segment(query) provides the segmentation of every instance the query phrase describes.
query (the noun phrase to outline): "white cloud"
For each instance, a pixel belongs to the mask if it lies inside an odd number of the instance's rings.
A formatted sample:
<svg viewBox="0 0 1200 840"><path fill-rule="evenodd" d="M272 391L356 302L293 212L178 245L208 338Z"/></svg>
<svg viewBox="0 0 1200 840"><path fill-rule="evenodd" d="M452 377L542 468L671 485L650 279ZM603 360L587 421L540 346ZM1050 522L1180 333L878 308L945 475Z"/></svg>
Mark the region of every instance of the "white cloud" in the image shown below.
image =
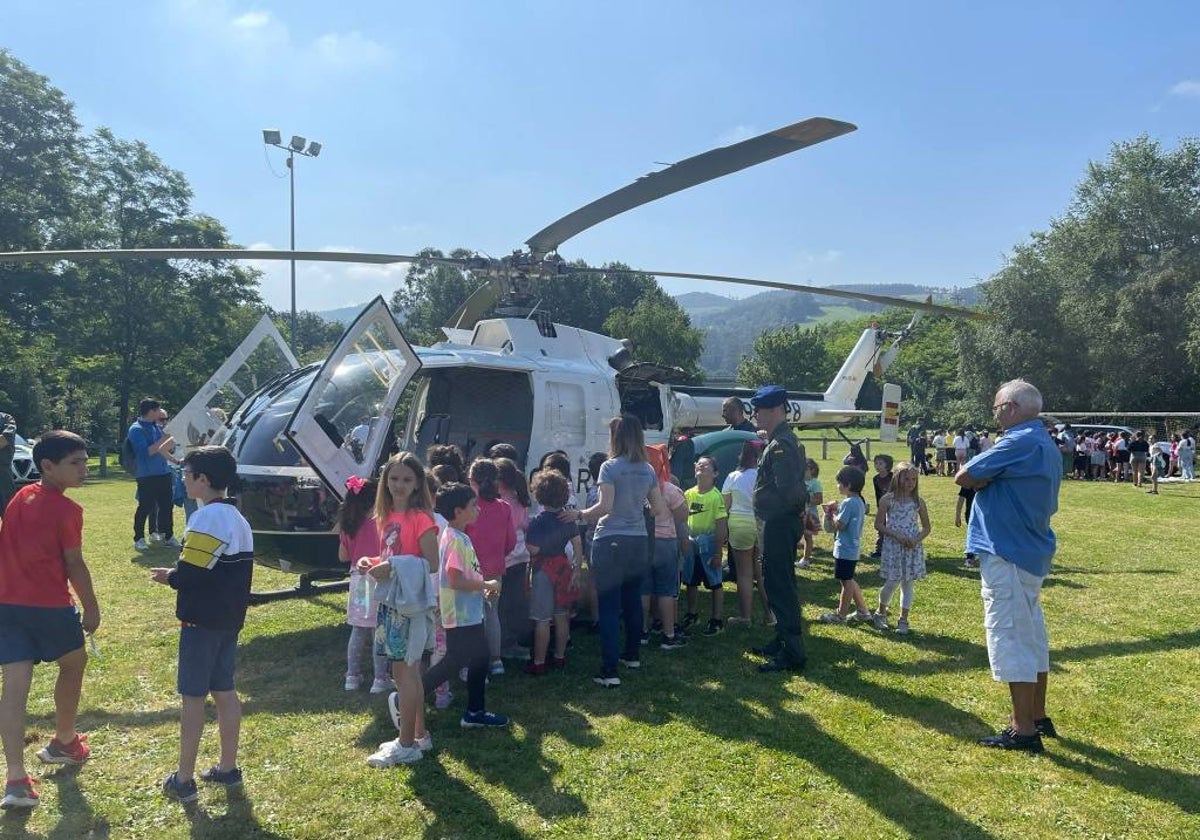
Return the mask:
<svg viewBox="0 0 1200 840"><path fill-rule="evenodd" d="M296 294L298 310L324 311L367 302L379 294L390 300L392 293L401 286L409 264L371 265L367 264L296 262ZM260 293L265 303L276 310L290 311L291 291L290 262L285 260L247 261L247 265L264 272L260 282ZM362 250L351 246L328 245L320 248L321 251L357 251ZM275 247L268 243L255 243L246 247L253 250L267 250Z"/></svg>
<svg viewBox="0 0 1200 840"><path fill-rule="evenodd" d="M1169 93L1175 96L1200 98L1200 80L1185 80L1177 83L1170 89Z"/></svg>
<svg viewBox="0 0 1200 840"><path fill-rule="evenodd" d="M239 0L174 0L171 8L175 21L212 45L225 50L248 65L276 67L287 66L313 72L353 71L385 64L392 59L393 53L388 47L363 35L359 31L342 32L330 31L308 41L296 39L285 21L268 11L255 10L243 11Z"/></svg>

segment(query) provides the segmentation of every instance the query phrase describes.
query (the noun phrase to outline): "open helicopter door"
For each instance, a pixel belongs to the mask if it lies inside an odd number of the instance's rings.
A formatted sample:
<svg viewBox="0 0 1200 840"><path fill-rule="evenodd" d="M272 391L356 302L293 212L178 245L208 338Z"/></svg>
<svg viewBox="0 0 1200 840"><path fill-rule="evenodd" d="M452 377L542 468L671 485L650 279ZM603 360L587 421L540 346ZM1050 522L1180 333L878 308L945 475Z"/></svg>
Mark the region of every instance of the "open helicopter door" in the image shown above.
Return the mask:
<svg viewBox="0 0 1200 840"><path fill-rule="evenodd" d="M308 463L339 500L345 497L345 481L352 476L366 477L371 474L385 445L393 436L393 412L405 387L422 365L381 296L370 303L349 327L334 351L325 362L289 421L284 433Z"/></svg>
<svg viewBox="0 0 1200 840"><path fill-rule="evenodd" d="M234 408L247 396L276 375L301 366L268 315L264 315L228 358L183 407L175 412L164 430L178 442L176 452L181 456L180 448L193 447L209 443L220 444L224 434L224 423L215 408L232 415Z"/></svg>

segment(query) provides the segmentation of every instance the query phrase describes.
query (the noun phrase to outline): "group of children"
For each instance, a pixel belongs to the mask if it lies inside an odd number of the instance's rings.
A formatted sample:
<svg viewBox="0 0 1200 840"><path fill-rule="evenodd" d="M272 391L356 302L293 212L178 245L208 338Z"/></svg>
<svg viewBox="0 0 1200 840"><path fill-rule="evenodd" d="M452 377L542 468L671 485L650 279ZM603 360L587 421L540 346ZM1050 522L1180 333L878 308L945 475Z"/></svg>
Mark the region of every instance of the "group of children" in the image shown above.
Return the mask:
<svg viewBox="0 0 1200 840"><path fill-rule="evenodd" d="M893 459L886 454L874 457L876 473L872 480L876 503L874 528L878 535L871 557L880 561L880 574L884 582L879 592L877 608L869 609L861 588L856 579L857 564L862 552L861 540L868 508L862 494L867 479L857 466L843 466L836 476L837 489L843 500L829 503L823 507L823 529L834 534L834 574L841 586L838 609L820 615L821 622L833 624L868 622L881 631L890 629L888 614L891 599L898 587L901 592L900 615L894 629L897 634L908 635L915 582L926 576L924 541L931 531L928 509L918 490L920 470L911 462L900 462L892 471Z"/></svg>
<svg viewBox="0 0 1200 840"><path fill-rule="evenodd" d="M53 661L59 667L55 690L55 736L36 754L43 763L80 766L92 754L86 736L74 729L88 654L84 642L100 625L100 611L82 549L82 508L65 496L67 490L82 486L87 476L86 442L71 432L54 429L41 437L32 451L42 479L21 489L6 506L0 526L0 666L3 672L0 724L7 769L2 809L30 810L39 804L38 792L24 765L25 719L34 664ZM189 498L203 505L189 522L176 566L150 569L151 579L176 589L176 616L180 622L177 688L182 700L178 767L162 782L164 795L187 803L197 798L195 766L205 719L205 699L211 694L217 710L220 747L219 762L198 774L203 782L235 789L243 783L237 762L241 709L234 685L237 641L248 605L253 565L252 529L225 493L236 477L236 462L226 448L206 446L190 452L183 461L183 480Z"/></svg>
<svg viewBox="0 0 1200 840"><path fill-rule="evenodd" d="M452 704L449 683L456 674L466 681L467 699L459 724L465 728L507 727L509 718L486 710L487 676L503 673L502 654L527 656L525 671L536 676L565 666L572 608L587 604L585 533L562 512L570 506L569 460L548 455L529 489L511 451L501 445L467 468L454 447L430 448L430 470L411 452L390 457L377 479L350 478L339 518L339 558L351 567L345 689L384 693L397 734L367 758L374 768L414 763L433 747L423 711L429 693L439 709ZM25 709L34 662L57 662L56 735L37 755L51 764L81 764L90 756L86 738L73 729L86 657L83 634L95 631L101 617L81 549L82 511L63 491L82 485L87 473L85 444L70 432L50 432L34 448L43 481L22 489L8 506L0 532L0 642L4 681L0 706L8 771L3 808L33 808L38 796L23 763ZM182 702L179 762L162 786L166 796L185 802L197 799L197 780L233 788L243 782L237 759L241 711L234 680L238 634L245 620L254 565L251 527L226 496L236 477L236 462L226 448L206 446L190 452L182 464L186 495L203 505L189 521L178 563L172 568L151 568L151 579L176 589L176 616L180 622L178 689ZM684 646L684 628L696 623L699 586L712 593L706 636L723 630L723 546L730 544L739 585L738 614L729 621L748 623L754 592L757 532L750 498L759 443L750 441L738 468L717 491L715 461L701 456L695 467L696 486L682 493L667 474L659 477L669 511L658 520L644 593L647 614L653 599L665 651ZM842 501L823 505L817 463L808 460L804 553L797 565L808 565L818 520L834 536L835 577L843 584L839 609L820 618L833 623L862 620L886 630L890 596L901 589L901 613L895 632L907 633L914 581L925 575L923 542L931 527L914 465L875 458L877 552L884 581L876 610L869 610L855 576L866 512L863 471L845 466L835 478ZM197 756L208 695L217 709L221 756L215 765L196 775ZM681 571L687 606L681 625L674 621ZM83 616L73 606L68 585L75 591Z"/></svg>

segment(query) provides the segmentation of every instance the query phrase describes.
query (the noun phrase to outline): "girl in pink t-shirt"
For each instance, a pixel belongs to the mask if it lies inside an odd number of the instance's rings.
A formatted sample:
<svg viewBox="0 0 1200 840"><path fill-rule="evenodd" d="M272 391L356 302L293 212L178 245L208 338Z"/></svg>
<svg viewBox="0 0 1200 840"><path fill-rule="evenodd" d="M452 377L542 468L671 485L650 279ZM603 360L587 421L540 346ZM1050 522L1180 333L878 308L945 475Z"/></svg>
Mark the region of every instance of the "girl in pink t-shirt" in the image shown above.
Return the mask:
<svg viewBox="0 0 1200 840"><path fill-rule="evenodd" d="M369 571L376 580L387 580L392 568L382 558L400 555L415 555L424 557L431 571L438 569L438 549L437 528L430 512L432 507L423 464L413 453L400 452L389 459L382 471L375 503L375 520L380 533L379 557L362 557L357 564L358 568ZM425 728L423 690L419 663L406 663L409 619L382 603L376 618L375 649L390 661L397 692L389 696L388 705L399 730L399 738L384 743L367 759L371 767L386 767L401 763L414 763L433 745Z"/></svg>
<svg viewBox="0 0 1200 840"><path fill-rule="evenodd" d="M469 470L470 484L477 494L479 514L475 522L466 528L475 549L481 574L486 578L502 580L506 569L506 558L517 544L511 509L500 497L499 471L493 460L482 458L474 460ZM496 675L505 673L501 659L501 642L502 630L497 600L485 603L484 626L490 660L489 673Z"/></svg>
<svg viewBox="0 0 1200 840"><path fill-rule="evenodd" d="M358 690L362 684L364 656L373 660L374 677L370 690L374 695L392 690L392 683L385 655L372 655L378 603L374 598L374 585L368 573L351 564L346 620L351 629L347 650L347 667L344 686L346 691ZM359 558L375 556L378 552L380 541L373 514L377 485L377 481L354 476L346 481L347 494L338 514L339 545L338 558L341 563L355 564Z"/></svg>

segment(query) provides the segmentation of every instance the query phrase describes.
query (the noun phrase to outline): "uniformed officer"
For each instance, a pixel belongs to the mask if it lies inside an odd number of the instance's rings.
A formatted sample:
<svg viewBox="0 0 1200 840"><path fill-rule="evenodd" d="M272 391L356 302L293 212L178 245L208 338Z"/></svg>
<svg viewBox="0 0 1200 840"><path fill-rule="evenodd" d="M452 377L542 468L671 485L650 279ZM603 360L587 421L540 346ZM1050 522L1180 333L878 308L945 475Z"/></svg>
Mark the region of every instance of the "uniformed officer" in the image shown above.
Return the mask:
<svg viewBox="0 0 1200 840"><path fill-rule="evenodd" d="M755 515L763 522L762 567L768 603L777 620L775 639L754 652L769 657L769 661L759 666L760 672L802 670L806 662L802 633L800 607L795 583L794 566L797 546L802 534L802 515L808 498L804 478L805 452L785 421L788 396L786 390L776 385L768 385L758 390L752 400L757 426L768 433L768 442L760 459L753 497Z"/></svg>

